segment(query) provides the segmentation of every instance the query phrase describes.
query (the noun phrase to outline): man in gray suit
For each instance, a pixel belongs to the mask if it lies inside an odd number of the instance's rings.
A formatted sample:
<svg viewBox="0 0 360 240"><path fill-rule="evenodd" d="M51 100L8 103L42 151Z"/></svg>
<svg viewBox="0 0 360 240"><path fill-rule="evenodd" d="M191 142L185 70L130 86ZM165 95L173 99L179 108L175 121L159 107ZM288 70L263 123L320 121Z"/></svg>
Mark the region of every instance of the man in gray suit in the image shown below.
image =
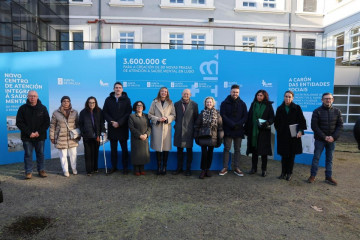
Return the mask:
<svg viewBox="0 0 360 240"><path fill-rule="evenodd" d="M176 113L175 125L174 144L177 148L177 158L178 162L176 171L172 174L176 175L183 172L183 151L186 147L187 157L185 176L191 176L191 166L193 155L192 151L194 135L194 124L198 116L198 104L190 99L191 93L189 89L185 89L182 93L182 97L179 101L174 104Z"/></svg>

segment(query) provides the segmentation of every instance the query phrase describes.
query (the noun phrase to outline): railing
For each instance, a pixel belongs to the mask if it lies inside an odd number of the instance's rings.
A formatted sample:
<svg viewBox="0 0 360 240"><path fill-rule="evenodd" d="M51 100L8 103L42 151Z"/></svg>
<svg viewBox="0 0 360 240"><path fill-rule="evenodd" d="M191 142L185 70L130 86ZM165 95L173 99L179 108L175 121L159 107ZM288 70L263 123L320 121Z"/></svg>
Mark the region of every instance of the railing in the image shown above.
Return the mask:
<svg viewBox="0 0 360 240"><path fill-rule="evenodd" d="M133 49L181 49L204 50L202 49L211 50L232 50L252 52L258 52L278 54L295 55L307 56L322 57L336 58L337 65L349 66L351 65L360 66L360 55L353 56L351 51L344 51L321 49L310 49L298 48L276 47L256 46L242 45L208 44L166 43L148 42L110 42L104 41L100 42L96 41L41 41L41 43L37 42L39 47L38 51L68 50L72 50L76 49L76 43L79 43L80 46L84 46L84 49L117 49L121 48L120 45ZM26 51L26 45L30 41L22 40L18 40L13 43L17 48ZM69 43L69 49L61 49L61 43L64 42ZM342 54L342 61L339 60L339 54Z"/></svg>

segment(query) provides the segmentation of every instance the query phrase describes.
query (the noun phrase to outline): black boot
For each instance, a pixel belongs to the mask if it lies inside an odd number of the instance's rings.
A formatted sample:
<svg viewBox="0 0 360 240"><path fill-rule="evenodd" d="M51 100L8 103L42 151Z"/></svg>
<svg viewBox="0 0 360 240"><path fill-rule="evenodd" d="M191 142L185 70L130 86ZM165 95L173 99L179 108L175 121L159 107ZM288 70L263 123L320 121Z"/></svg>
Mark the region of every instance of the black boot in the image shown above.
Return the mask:
<svg viewBox="0 0 360 240"><path fill-rule="evenodd" d="M187 148L187 156L186 167L185 176L191 176L191 166L193 157L192 148Z"/></svg>
<svg viewBox="0 0 360 240"><path fill-rule="evenodd" d="M286 176L285 173L282 172L280 176L279 175L278 179L285 179Z"/></svg>
<svg viewBox="0 0 360 240"><path fill-rule="evenodd" d="M200 179L204 179L205 177L205 173L206 175L205 170L202 170L199 177Z"/></svg>
<svg viewBox="0 0 360 240"><path fill-rule="evenodd" d="M161 154L163 154L163 167L161 173L162 175L166 175L166 171L167 165L168 156L169 152L167 151L165 151Z"/></svg>
<svg viewBox="0 0 360 240"><path fill-rule="evenodd" d="M161 152L156 152L157 164L157 170L156 174L159 175L161 174Z"/></svg>

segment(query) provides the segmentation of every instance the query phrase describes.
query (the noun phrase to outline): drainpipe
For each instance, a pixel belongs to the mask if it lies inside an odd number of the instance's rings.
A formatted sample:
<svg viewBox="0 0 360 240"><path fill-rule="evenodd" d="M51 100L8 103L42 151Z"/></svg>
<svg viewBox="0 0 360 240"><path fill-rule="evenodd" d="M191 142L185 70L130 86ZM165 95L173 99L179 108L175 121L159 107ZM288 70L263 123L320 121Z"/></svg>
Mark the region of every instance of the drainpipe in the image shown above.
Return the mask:
<svg viewBox="0 0 360 240"><path fill-rule="evenodd" d="M290 10L289 15L288 19L289 17L288 28L289 28L288 35L289 33L288 42L288 55L291 55L291 19L292 13L291 11L293 10Z"/></svg>
<svg viewBox="0 0 360 240"><path fill-rule="evenodd" d="M102 48L101 37L102 24L101 17L101 0L99 0L98 3L99 4L98 9L98 20L99 18L98 25L98 38L97 36L98 44L98 49L101 49Z"/></svg>

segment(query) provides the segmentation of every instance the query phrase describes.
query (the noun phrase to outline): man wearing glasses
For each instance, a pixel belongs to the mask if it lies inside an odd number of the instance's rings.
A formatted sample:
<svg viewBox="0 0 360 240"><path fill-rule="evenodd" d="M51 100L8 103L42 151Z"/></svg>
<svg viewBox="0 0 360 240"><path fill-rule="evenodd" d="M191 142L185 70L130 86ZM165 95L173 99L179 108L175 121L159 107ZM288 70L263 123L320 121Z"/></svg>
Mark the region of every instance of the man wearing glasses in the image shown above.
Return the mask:
<svg viewBox="0 0 360 240"><path fill-rule="evenodd" d="M35 149L37 164L37 168L39 176L43 178L47 176L44 169L44 143L47 136L46 132L50 124L50 120L48 112L45 106L41 102L38 98L38 93L35 91L29 91L26 104L22 105L19 109L17 113L16 120L16 126L20 129L21 133L21 138L23 142L23 146L25 153L24 157L25 171L25 179L32 179L33 160L32 158L33 154L33 150Z"/></svg>
<svg viewBox="0 0 360 240"><path fill-rule="evenodd" d="M325 162L325 181L332 185L337 185L337 183L332 176L332 164L333 154L335 147L335 142L339 137L341 131L343 127L343 121L341 111L332 105L334 100L332 93L324 93L322 96L322 106L314 110L311 121L311 127L314 133L315 143L315 147L311 170L311 175L308 180L309 183L313 183L315 179L318 169L318 165L320 157L325 147L325 153L326 157Z"/></svg>

